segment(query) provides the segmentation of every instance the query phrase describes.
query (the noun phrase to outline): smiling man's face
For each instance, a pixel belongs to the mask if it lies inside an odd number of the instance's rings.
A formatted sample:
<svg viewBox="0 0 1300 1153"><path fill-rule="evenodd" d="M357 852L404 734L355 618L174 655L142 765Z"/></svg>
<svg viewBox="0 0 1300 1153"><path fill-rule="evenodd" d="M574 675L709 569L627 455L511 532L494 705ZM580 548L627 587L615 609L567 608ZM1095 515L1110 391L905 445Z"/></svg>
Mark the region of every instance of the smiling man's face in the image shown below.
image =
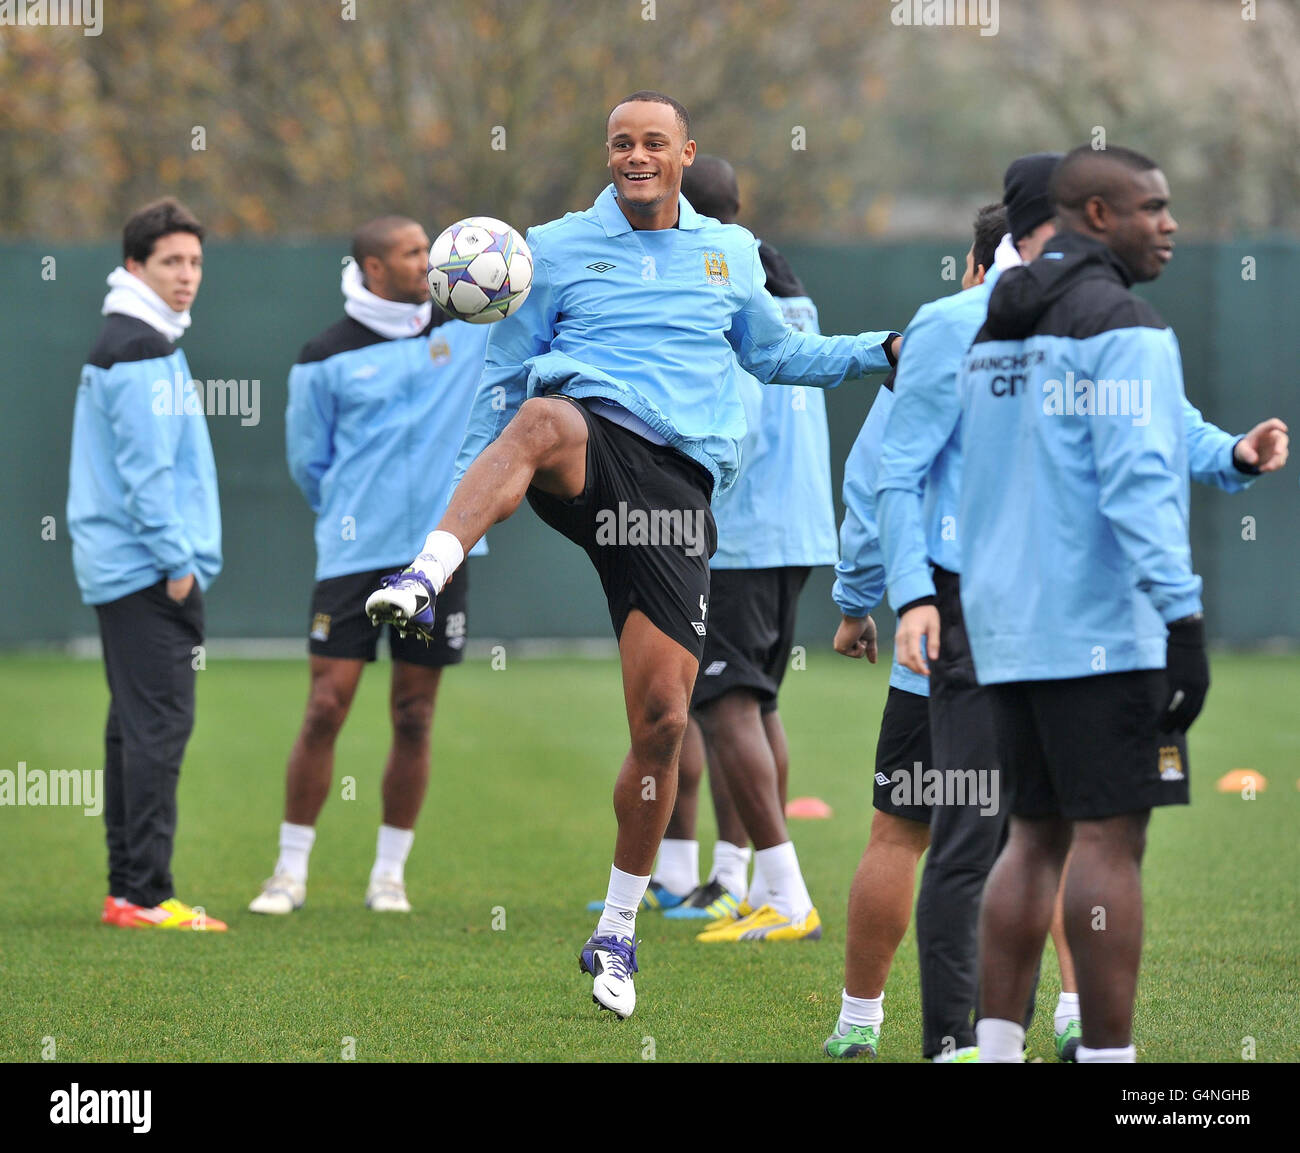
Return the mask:
<svg viewBox="0 0 1300 1153"><path fill-rule="evenodd" d="M621 210L635 229L673 228L677 220L677 203L683 170L694 161L696 142L689 140L671 105L648 101L633 101L616 106L609 119L607 141L608 162Z"/></svg>

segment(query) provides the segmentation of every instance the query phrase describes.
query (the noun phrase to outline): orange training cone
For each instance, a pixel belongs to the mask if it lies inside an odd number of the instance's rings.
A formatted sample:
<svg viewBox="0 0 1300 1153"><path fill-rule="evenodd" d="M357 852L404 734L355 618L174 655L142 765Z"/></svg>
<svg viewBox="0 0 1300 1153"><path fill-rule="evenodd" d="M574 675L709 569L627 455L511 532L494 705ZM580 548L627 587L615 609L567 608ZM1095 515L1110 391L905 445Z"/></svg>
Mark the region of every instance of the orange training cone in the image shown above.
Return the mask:
<svg viewBox="0 0 1300 1153"><path fill-rule="evenodd" d="M1266 791L1267 785L1266 778L1256 770L1243 768L1236 768L1231 770L1219 779L1216 786L1219 791L1225 793L1238 793L1249 787L1258 792Z"/></svg>
<svg viewBox="0 0 1300 1153"><path fill-rule="evenodd" d="M795 819L828 819L832 817L833 811L827 803L816 797L800 797L789 800L785 809L785 817Z"/></svg>

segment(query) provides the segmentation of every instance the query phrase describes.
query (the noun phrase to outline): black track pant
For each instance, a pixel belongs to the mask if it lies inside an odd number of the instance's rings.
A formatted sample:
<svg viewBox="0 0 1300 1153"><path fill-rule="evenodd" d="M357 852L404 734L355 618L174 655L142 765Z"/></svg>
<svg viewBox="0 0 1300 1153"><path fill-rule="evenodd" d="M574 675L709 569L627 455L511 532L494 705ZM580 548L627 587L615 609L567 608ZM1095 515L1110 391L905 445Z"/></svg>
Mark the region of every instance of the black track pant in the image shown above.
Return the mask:
<svg viewBox="0 0 1300 1153"><path fill-rule="evenodd" d="M996 812L989 812L968 794L965 803L934 805L931 816L931 842L919 892L916 915L923 1024L923 1055L930 1058L975 1044L973 1020L977 997L977 931L980 902L986 878L1005 841L1011 800L999 762L993 718L986 689L978 685L964 627L957 576L937 567L934 574L941 628L939 658L930 665L930 717L933 766L951 783L960 772L966 781L997 781Z"/></svg>
<svg viewBox="0 0 1300 1153"><path fill-rule="evenodd" d="M196 649L204 640L204 605L197 582L185 603L178 604L165 594L165 581L96 608L111 699L105 734L105 815L109 862L109 894L148 908L174 896L170 865L177 820L176 793L181 763L194 721Z"/></svg>

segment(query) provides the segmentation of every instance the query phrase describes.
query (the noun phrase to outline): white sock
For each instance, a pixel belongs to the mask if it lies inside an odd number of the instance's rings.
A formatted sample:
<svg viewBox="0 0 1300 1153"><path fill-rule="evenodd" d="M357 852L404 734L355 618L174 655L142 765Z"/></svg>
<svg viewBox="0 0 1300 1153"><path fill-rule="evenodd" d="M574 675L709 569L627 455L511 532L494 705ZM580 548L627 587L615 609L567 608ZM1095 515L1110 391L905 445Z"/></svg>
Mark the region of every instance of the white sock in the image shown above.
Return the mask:
<svg viewBox="0 0 1300 1153"><path fill-rule="evenodd" d="M372 883L382 878L404 882L404 866L413 842L414 830L406 830L381 824L378 832L376 858L370 877Z"/></svg>
<svg viewBox="0 0 1300 1153"><path fill-rule="evenodd" d="M458 539L451 533L439 530L430 532L420 553L412 563L412 567L421 571L433 586L435 593L440 593L450 577L464 560L464 551Z"/></svg>
<svg viewBox="0 0 1300 1153"><path fill-rule="evenodd" d="M792 842L788 841L767 849L754 851L756 873L760 870L767 889L765 903L770 905L783 916L795 920L800 920L812 909L813 905L800 870L796 852Z"/></svg>
<svg viewBox="0 0 1300 1153"><path fill-rule="evenodd" d="M751 852L748 846L740 846L720 840L715 843L713 857L713 868L709 879L718 881L728 892L744 897L747 891L747 875Z"/></svg>
<svg viewBox="0 0 1300 1153"><path fill-rule="evenodd" d="M1063 1032L1070 1021L1080 1019L1079 997L1077 993L1068 993L1064 991L1060 993L1054 1015L1054 1024L1055 1030L1058 1034Z"/></svg>
<svg viewBox="0 0 1300 1153"><path fill-rule="evenodd" d="M879 1027L883 1021L883 992L877 998L861 998L850 996L845 989L842 994L842 1006L839 1022L840 1032L846 1032L848 1026L870 1026Z"/></svg>
<svg viewBox="0 0 1300 1153"><path fill-rule="evenodd" d="M1024 1063L1024 1027L1016 1022L992 1018L986 1018L976 1021L976 1041L979 1051L979 1063Z"/></svg>
<svg viewBox="0 0 1300 1153"><path fill-rule="evenodd" d="M650 876L638 876L621 871L617 867L611 866L610 878L603 910L597 926L596 936L611 936L635 939L635 923L637 910L650 882Z"/></svg>
<svg viewBox="0 0 1300 1153"><path fill-rule="evenodd" d="M675 895L684 896L699 886L699 841L679 839L664 839L661 843L655 868L652 874L652 880L662 885Z"/></svg>
<svg viewBox="0 0 1300 1153"><path fill-rule="evenodd" d="M1136 1063L1136 1053L1135 1046L1131 1044L1124 1048L1090 1049L1080 1044L1076 1053L1076 1063Z"/></svg>
<svg viewBox="0 0 1300 1153"><path fill-rule="evenodd" d="M274 870L276 874L287 873L303 884L308 877L308 860L316 835L315 827L281 822L279 840L280 853Z"/></svg>
<svg viewBox="0 0 1300 1153"><path fill-rule="evenodd" d="M756 910L767 902L770 891L763 873L762 862L759 852L755 849L753 857L753 872L748 888L746 900L752 909Z"/></svg>

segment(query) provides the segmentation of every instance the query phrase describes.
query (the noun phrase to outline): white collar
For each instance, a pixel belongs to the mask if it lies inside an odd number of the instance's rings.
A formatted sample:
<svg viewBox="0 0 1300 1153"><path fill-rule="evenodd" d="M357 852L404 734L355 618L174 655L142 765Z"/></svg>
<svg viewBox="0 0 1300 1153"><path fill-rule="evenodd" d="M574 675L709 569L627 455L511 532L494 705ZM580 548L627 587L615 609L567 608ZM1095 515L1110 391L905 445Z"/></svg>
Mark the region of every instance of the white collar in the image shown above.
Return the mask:
<svg viewBox="0 0 1300 1153"><path fill-rule="evenodd" d="M392 301L379 297L366 288L362 280L361 270L355 261L350 261L343 267L341 287L345 298L345 313L378 334L388 339L400 339L414 337L423 332L432 318L433 301L420 304Z"/></svg>
<svg viewBox="0 0 1300 1153"><path fill-rule="evenodd" d="M994 259L994 267L1000 271L1022 265L1024 262L1012 240L1011 233L1006 233L1002 238L995 252Z"/></svg>
<svg viewBox="0 0 1300 1153"><path fill-rule="evenodd" d="M122 266L118 266L107 278L108 290L101 311L103 316L113 313L128 315L144 321L172 342L177 341L191 324L190 310L177 311L170 308L166 303L144 280L129 272Z"/></svg>

